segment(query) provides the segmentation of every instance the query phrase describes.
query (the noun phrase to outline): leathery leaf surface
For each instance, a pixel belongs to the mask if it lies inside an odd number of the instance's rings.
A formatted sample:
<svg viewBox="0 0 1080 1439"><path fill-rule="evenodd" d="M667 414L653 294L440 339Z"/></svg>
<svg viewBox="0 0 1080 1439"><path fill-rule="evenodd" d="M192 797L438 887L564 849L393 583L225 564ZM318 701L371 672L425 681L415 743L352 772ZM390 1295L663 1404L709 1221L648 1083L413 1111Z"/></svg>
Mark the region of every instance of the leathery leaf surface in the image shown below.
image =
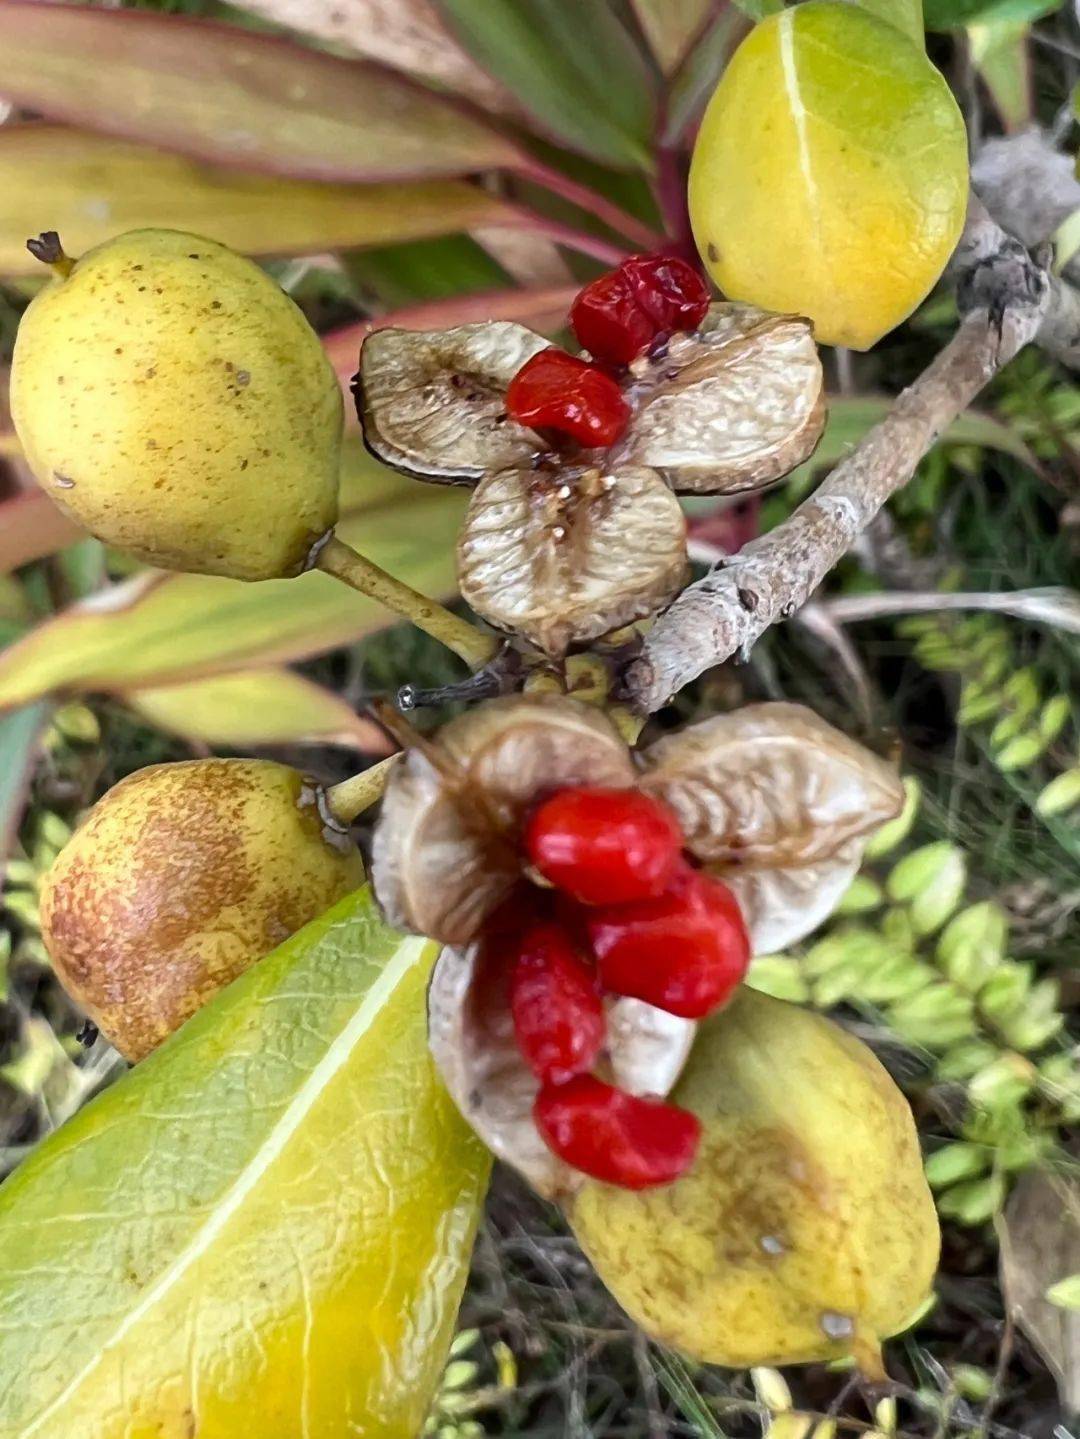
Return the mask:
<svg viewBox="0 0 1080 1439"><path fill-rule="evenodd" d="M151 1057L63 1127L0 1190L0 1435L5 1439L346 1439L409 1439L420 1430L452 1331L489 1164L438 1082L426 1046L425 991L435 947L384 926L365 888L344 900L229 987Z"/></svg>

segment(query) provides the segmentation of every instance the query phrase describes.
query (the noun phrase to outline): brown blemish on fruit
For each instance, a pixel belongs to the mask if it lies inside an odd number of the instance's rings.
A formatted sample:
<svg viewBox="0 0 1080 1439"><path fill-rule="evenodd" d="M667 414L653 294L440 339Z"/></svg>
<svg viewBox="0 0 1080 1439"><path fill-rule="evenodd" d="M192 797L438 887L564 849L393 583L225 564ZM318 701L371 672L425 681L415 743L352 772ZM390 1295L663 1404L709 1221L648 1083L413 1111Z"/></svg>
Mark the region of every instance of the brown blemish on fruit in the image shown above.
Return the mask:
<svg viewBox="0 0 1080 1439"><path fill-rule="evenodd" d="M317 810L297 808L304 783L296 772L266 761L211 760L152 767L120 783L90 815L55 865L42 896L43 933L59 977L120 1051L133 1060L143 1057L219 989L361 881L362 872L354 849L343 855L324 844Z"/></svg>
<svg viewBox="0 0 1080 1439"><path fill-rule="evenodd" d="M717 246L713 242L709 242L707 246L707 256L710 262L717 263L720 258L720 252Z"/></svg>

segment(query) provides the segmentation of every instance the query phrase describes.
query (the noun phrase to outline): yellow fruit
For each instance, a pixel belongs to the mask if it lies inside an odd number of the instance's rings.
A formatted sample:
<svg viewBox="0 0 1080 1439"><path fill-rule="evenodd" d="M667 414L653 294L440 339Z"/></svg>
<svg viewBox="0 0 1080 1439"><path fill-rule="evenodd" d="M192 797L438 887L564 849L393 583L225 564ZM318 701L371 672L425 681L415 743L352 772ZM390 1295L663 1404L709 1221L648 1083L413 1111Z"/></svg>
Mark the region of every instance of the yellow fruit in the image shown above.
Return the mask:
<svg viewBox="0 0 1080 1439"><path fill-rule="evenodd" d="M227 983L363 881L363 865L354 846L345 834L328 829L319 811L316 791L296 770L267 760L209 759L148 767L116 785L96 806L60 854L46 878L41 897L42 934L60 980L122 1054L134 1061L145 1056Z"/></svg>
<svg viewBox="0 0 1080 1439"><path fill-rule="evenodd" d="M924 53L886 22L837 0L812 0L762 21L738 48L709 104L694 149L689 186L690 215L697 245L712 277L730 298L809 317L820 342L866 350L913 311L938 279L961 233L969 190L965 125L950 91Z"/></svg>
<svg viewBox="0 0 1080 1439"><path fill-rule="evenodd" d="M687 1068L671 1098L700 1116L704 1130L700 1155L688 1175L672 1185L638 1194L590 1182L574 1201L571 1217L575 1232L607 1286L635 1320L652 1336L703 1361L738 1367L807 1362L853 1355L868 1372L879 1370L879 1340L903 1326L928 1293L936 1267L939 1240L935 1209L925 1180L911 1111L890 1077L866 1047L820 1015L744 988L729 1007L702 1026Z"/></svg>
<svg viewBox="0 0 1080 1439"><path fill-rule="evenodd" d="M319 342L296 305L256 265L215 242L174 230L131 231L92 250L48 284L28 308L18 331L10 383L13 421L33 473L52 498L90 533L156 566L254 580L299 573L315 542L335 525L342 416L341 391Z"/></svg>

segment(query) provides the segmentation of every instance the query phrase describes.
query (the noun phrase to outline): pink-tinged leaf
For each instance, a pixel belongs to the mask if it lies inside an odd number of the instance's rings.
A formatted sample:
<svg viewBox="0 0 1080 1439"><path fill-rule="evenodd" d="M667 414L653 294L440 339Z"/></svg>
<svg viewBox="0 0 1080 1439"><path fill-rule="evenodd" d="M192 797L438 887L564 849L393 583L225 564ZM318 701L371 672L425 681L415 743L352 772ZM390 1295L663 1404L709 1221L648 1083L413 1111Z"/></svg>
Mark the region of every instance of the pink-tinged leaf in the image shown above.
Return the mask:
<svg viewBox="0 0 1080 1439"><path fill-rule="evenodd" d="M35 489L18 493L0 504L0 574L5 574L36 559L49 555L83 537L83 531L59 511L48 496L42 491Z"/></svg>
<svg viewBox="0 0 1080 1439"><path fill-rule="evenodd" d="M472 237L506 272L520 287L527 289L570 285L574 278L571 268L554 240L534 231L484 227L472 231Z"/></svg>
<svg viewBox="0 0 1080 1439"><path fill-rule="evenodd" d="M715 12L720 8L719 0L631 0L638 22L663 73L668 76L674 73Z"/></svg>
<svg viewBox="0 0 1080 1439"><path fill-rule="evenodd" d="M98 9L28 0L5 0L0 9L1 94L14 103L77 126L133 138L216 163L282 175L341 182L453 176L517 163L519 151L476 113L389 70L367 62L346 60L278 38L219 23L140 11Z"/></svg>
<svg viewBox="0 0 1080 1439"><path fill-rule="evenodd" d="M565 325L569 307L577 292L577 285L534 290L509 290L457 296L413 305L373 319L333 330L322 338L332 363L346 385L357 369L360 347L366 335L375 330L389 327L421 331L441 329L488 320L512 320L526 325L542 333L551 334Z"/></svg>
<svg viewBox="0 0 1080 1439"><path fill-rule="evenodd" d="M342 697L284 667L264 667L166 686L142 688L121 695L128 705L155 727L210 747L245 750L256 747L313 743L339 745L375 755L386 755L393 749L384 731L370 720L358 715Z"/></svg>
<svg viewBox="0 0 1080 1439"><path fill-rule="evenodd" d="M528 226L530 216L469 182L450 180L331 186L315 182L242 174L144 146L47 124L0 127L0 274L12 277L42 274L41 265L25 250L26 237L47 228L59 231L69 252L75 255L125 230L146 227L178 228L202 234L253 256L280 256L410 241L466 230L478 225Z"/></svg>
<svg viewBox="0 0 1080 1439"><path fill-rule="evenodd" d="M260 666L291 661L353 642L397 620L375 603L323 574L249 584L221 577L148 572L74 606L42 624L0 654L0 711L54 692L120 691L235 671L238 666ZM338 526L343 538L409 584L437 597L454 592L453 544L463 514L464 496L452 488L426 487L398 475L396 495L390 500L381 492L373 508L355 510Z"/></svg>
<svg viewBox="0 0 1080 1439"><path fill-rule="evenodd" d="M293 0L233 0L237 7L299 32L338 45L368 59L378 61L465 96L488 109L503 113L518 109L510 94L475 63L451 38L431 0Z"/></svg>

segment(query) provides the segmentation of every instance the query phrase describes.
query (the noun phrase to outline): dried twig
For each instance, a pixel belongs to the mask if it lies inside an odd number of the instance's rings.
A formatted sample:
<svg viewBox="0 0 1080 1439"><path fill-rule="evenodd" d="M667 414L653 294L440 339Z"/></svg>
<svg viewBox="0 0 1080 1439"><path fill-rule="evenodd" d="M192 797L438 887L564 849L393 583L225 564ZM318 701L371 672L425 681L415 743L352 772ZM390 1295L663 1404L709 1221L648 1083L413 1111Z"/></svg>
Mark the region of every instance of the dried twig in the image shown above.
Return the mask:
<svg viewBox="0 0 1080 1439"><path fill-rule="evenodd" d="M625 677L628 693L639 709L652 711L707 669L741 651L744 655L767 627L796 613L857 539L891 495L904 486L944 429L969 405L988 381L1025 345L1036 340L1062 361L1080 366L1080 293L1052 275L990 217L980 201L973 195L966 226L953 265L962 320L956 334L915 383L900 395L890 412L785 523L751 543L681 595L655 625Z"/></svg>
<svg viewBox="0 0 1080 1439"><path fill-rule="evenodd" d="M815 602L815 608L837 624L845 624L890 616L974 610L1000 613L1057 628L1067 633L1080 635L1080 593L1060 586L1010 592L961 592L943 593L939 591L844 595Z"/></svg>

